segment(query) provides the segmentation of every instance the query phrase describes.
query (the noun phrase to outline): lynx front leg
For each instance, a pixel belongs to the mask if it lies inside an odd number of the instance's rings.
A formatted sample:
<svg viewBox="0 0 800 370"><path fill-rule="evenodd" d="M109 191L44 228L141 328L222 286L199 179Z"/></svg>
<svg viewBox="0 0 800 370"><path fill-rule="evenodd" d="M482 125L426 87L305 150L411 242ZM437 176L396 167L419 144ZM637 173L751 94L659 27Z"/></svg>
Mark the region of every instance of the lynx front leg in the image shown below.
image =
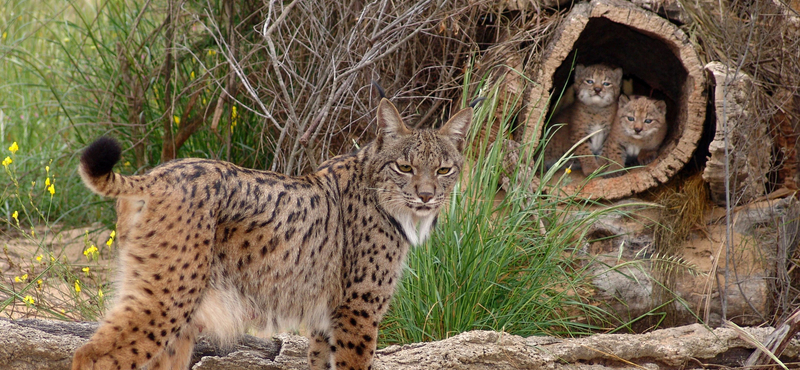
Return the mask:
<svg viewBox="0 0 800 370"><path fill-rule="evenodd" d="M332 345L330 342L330 335L319 331L313 331L309 337L308 363L311 370L326 370L331 369L331 349Z"/></svg>
<svg viewBox="0 0 800 370"><path fill-rule="evenodd" d="M367 308L363 310L343 306L338 308L334 314L333 338L334 342L332 347L335 369L344 369L367 370L372 368L372 362L375 351L380 317L373 309Z"/></svg>

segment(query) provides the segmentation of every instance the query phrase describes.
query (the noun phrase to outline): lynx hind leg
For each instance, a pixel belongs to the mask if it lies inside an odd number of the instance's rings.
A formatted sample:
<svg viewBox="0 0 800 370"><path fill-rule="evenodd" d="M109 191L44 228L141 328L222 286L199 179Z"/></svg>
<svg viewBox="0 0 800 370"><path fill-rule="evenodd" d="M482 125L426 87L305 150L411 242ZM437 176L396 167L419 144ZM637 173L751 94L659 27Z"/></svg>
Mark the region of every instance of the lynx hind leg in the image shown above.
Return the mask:
<svg viewBox="0 0 800 370"><path fill-rule="evenodd" d="M344 369L367 370L372 368L373 357L376 349L376 343L380 318L372 309L362 310L341 307L336 310L334 315L333 338L334 343L332 347L335 367L337 369Z"/></svg>
<svg viewBox="0 0 800 370"><path fill-rule="evenodd" d="M208 220L199 222L186 214L164 207L153 209L144 201L138 200L135 207L121 206L117 209L137 213L137 215L121 214L117 220L138 220L131 224L122 225L126 235L120 249L121 284L117 303L107 315L90 341L76 352L73 362L73 370L84 369L137 369L147 364L155 357L161 357L162 367L180 369L181 364L186 364L189 359L179 358L178 354L190 353L193 342L193 336L178 337L178 333L191 333L192 315L199 304L200 297L206 286L210 251L215 227ZM177 228L173 223L188 222L192 225L201 225L197 228ZM176 356L160 356L166 346L175 349ZM171 215L169 219L160 218L163 215ZM202 214L201 210L193 214Z"/></svg>
<svg viewBox="0 0 800 370"><path fill-rule="evenodd" d="M197 331L194 326L185 328L188 330L182 330L165 348L147 367L147 370L159 370L182 369L188 369L189 367L193 348L194 348Z"/></svg>
<svg viewBox="0 0 800 370"><path fill-rule="evenodd" d="M309 336L308 364L311 370L324 370L331 369L331 346L332 348L331 338L329 334L318 331L314 331Z"/></svg>
<svg viewBox="0 0 800 370"><path fill-rule="evenodd" d="M167 338L160 338L160 340L151 340L147 337L156 338L152 331L143 328L149 318L144 311L147 310L138 305L127 302L109 313L89 342L80 348L75 353L72 366L72 370L101 369L138 369L145 365L154 357L159 355Z"/></svg>

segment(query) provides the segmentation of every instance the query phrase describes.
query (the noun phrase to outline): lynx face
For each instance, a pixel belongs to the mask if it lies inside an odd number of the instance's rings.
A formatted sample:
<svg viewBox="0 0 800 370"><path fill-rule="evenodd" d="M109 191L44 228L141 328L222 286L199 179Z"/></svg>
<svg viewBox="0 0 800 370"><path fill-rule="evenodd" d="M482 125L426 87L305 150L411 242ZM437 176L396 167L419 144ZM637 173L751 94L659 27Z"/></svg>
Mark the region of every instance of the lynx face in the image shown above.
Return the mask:
<svg viewBox="0 0 800 370"><path fill-rule="evenodd" d="M599 64L587 66L577 65L575 69L575 81L574 85L577 98L585 104L598 107L607 107L616 102L620 92L622 76L622 68L613 69L605 65Z"/></svg>
<svg viewBox="0 0 800 370"><path fill-rule="evenodd" d="M412 245L416 245L427 238L435 218L458 178L463 162L462 150L464 143L462 139L466 133L466 119L456 119L451 121L438 132L431 130L424 130L412 132L406 129L388 132L380 143L381 149L379 157L374 160L376 165L374 179L380 203L403 227ZM397 115L386 114L383 121L392 126L391 120Z"/></svg>
<svg viewBox="0 0 800 370"><path fill-rule="evenodd" d="M624 167L635 165L647 165L657 157L660 146L666 136L668 129L666 118L666 103L661 100L652 99L644 96L636 96L628 97L624 95L619 97L619 105L615 122L612 127L608 141L603 150L609 161L609 169L618 170ZM614 176L622 175L619 171L609 175Z"/></svg>
<svg viewBox="0 0 800 370"><path fill-rule="evenodd" d="M665 101L652 99L642 96L634 96L630 98L621 95L619 103L617 124L618 124L624 135L637 140L658 139L659 144L663 137L663 134L659 139L657 134L665 128L666 105Z"/></svg>

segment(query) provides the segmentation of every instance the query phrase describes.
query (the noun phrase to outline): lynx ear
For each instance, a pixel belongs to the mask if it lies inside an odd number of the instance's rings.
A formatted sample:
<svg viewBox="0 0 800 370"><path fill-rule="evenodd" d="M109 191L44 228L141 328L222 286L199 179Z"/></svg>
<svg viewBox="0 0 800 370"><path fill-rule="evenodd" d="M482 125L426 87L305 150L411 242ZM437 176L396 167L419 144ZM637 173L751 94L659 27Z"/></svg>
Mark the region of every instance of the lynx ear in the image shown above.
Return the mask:
<svg viewBox="0 0 800 370"><path fill-rule="evenodd" d="M655 102L655 106L660 113L665 114L666 114L667 108L665 101L661 100L659 100Z"/></svg>
<svg viewBox="0 0 800 370"><path fill-rule="evenodd" d="M409 135L411 132L405 125L399 113L393 104L388 99L384 98L380 102L377 111L377 121L380 132L379 136L386 137L396 137L402 135Z"/></svg>
<svg viewBox="0 0 800 370"><path fill-rule="evenodd" d="M585 66L581 64L579 64L575 66L574 70L574 74L573 74L575 79L580 78L577 76L582 76L585 69Z"/></svg>
<svg viewBox="0 0 800 370"><path fill-rule="evenodd" d="M621 108L625 106L630 100L630 99L627 95L621 94L619 97L618 104L619 108Z"/></svg>
<svg viewBox="0 0 800 370"><path fill-rule="evenodd" d="M623 76L623 72L622 68L617 68L613 70L613 74L615 77L616 81L621 81Z"/></svg>
<svg viewBox="0 0 800 370"><path fill-rule="evenodd" d="M463 150L465 139L473 117L473 108L466 108L459 111L453 116L440 128L439 133L441 135L450 137L456 144L459 151Z"/></svg>

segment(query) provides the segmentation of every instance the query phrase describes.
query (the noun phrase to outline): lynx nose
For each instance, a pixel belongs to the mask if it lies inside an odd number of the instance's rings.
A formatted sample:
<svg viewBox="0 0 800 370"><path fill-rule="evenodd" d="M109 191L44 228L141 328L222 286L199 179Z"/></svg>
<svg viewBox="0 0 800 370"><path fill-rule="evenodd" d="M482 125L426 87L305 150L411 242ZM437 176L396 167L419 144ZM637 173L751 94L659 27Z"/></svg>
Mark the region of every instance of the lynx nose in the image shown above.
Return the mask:
<svg viewBox="0 0 800 370"><path fill-rule="evenodd" d="M634 129L635 133L639 134L644 129L641 127L634 127Z"/></svg>
<svg viewBox="0 0 800 370"><path fill-rule="evenodd" d="M431 192L420 192L419 191L418 196L423 203L427 203L433 198L434 194Z"/></svg>
<svg viewBox="0 0 800 370"><path fill-rule="evenodd" d="M594 89L595 93L599 94L602 90L602 87L594 87Z"/></svg>

